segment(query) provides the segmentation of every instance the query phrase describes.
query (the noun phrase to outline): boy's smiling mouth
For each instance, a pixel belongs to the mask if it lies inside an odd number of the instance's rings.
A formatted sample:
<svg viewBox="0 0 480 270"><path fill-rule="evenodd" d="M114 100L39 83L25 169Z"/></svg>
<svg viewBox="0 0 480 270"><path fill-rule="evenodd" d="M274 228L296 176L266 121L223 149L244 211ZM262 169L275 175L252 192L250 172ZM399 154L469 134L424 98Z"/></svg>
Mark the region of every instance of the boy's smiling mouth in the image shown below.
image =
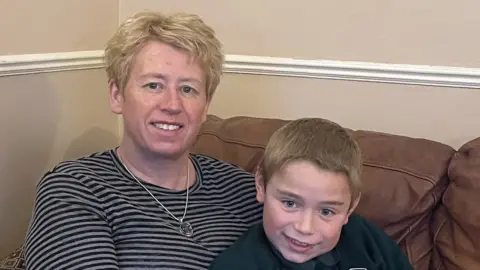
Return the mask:
<svg viewBox="0 0 480 270"><path fill-rule="evenodd" d="M291 248L296 251L299 252L307 252L312 249L314 245L312 244L307 243L299 241L286 235L285 236L285 237L290 247Z"/></svg>

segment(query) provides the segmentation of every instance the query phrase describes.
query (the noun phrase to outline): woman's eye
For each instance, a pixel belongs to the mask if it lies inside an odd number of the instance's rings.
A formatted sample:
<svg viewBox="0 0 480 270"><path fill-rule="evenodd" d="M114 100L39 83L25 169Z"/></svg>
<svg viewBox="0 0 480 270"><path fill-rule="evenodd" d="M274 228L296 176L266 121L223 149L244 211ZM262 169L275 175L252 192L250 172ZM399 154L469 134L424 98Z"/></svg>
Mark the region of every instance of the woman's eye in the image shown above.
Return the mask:
<svg viewBox="0 0 480 270"><path fill-rule="evenodd" d="M160 85L157 83L150 83L146 84L146 87L152 90L156 90L160 88Z"/></svg>
<svg viewBox="0 0 480 270"><path fill-rule="evenodd" d="M282 200L283 205L288 208L294 208L296 207L296 203L294 201L288 200L284 200L283 202Z"/></svg>
<svg viewBox="0 0 480 270"><path fill-rule="evenodd" d="M187 93L187 94L192 92L194 89L192 87L188 86L184 86L181 88L182 92Z"/></svg>

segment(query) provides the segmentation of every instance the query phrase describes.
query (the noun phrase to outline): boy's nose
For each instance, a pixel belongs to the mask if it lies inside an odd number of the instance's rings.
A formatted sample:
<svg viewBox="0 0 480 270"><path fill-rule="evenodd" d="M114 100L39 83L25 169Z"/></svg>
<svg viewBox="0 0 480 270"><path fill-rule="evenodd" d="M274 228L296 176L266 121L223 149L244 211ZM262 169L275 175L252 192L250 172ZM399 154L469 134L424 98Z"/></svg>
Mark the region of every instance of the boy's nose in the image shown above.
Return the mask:
<svg viewBox="0 0 480 270"><path fill-rule="evenodd" d="M295 224L295 229L299 232L303 234L313 234L314 232L314 218L313 214L309 211L303 213L300 218Z"/></svg>

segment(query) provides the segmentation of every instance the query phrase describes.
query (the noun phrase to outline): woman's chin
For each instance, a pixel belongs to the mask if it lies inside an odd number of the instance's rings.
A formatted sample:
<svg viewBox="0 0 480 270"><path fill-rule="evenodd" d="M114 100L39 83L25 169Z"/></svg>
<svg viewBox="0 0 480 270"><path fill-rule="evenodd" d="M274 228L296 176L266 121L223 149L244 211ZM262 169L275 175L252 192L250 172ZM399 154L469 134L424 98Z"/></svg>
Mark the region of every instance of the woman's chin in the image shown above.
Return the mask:
<svg viewBox="0 0 480 270"><path fill-rule="evenodd" d="M183 145L179 144L167 143L156 143L158 144L151 145L150 150L155 156L166 158L177 158L181 156L186 153L187 148Z"/></svg>

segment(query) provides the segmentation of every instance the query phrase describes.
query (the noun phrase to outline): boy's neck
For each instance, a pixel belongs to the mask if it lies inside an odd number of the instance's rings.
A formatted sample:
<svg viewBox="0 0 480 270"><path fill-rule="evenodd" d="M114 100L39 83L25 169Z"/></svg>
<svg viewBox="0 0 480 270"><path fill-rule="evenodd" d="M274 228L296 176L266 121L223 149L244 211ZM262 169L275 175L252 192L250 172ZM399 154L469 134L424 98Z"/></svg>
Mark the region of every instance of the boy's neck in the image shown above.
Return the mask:
<svg viewBox="0 0 480 270"><path fill-rule="evenodd" d="M265 242L269 247L273 254L282 265L287 266L291 269L300 270L315 270L317 264L320 263L326 267L332 267L338 264L339 260L339 256L338 252L335 248L329 252L326 253L313 258L303 263L299 263L293 262L286 260L283 256L278 250L268 239L264 232L263 226L262 224L261 231ZM331 269L327 268L325 269ZM336 268L331 268L334 269Z"/></svg>

